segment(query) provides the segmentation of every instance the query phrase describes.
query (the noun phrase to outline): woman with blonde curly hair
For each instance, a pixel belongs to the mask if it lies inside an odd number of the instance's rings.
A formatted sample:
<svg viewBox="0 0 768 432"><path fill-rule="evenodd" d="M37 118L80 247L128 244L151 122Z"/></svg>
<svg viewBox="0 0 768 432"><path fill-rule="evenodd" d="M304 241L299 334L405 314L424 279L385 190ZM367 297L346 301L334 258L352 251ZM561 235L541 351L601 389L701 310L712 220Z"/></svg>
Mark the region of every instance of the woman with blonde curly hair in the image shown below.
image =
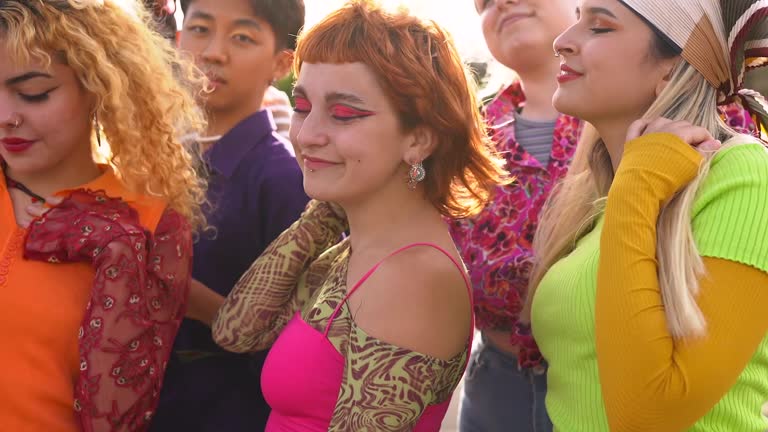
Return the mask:
<svg viewBox="0 0 768 432"><path fill-rule="evenodd" d="M0 358L0 387L7 390L0 398L0 424L4 430L45 431L144 431L152 416L169 352L185 310L190 278L192 229L204 223L199 206L205 194L190 157L176 137L202 129L204 123L190 90L201 83L193 66L180 60L171 45L147 26L148 14L138 2L110 0L0 1L0 154L3 174L0 178L0 289L0 337L5 348ZM96 149L105 152L109 142L108 163L97 164Z"/></svg>

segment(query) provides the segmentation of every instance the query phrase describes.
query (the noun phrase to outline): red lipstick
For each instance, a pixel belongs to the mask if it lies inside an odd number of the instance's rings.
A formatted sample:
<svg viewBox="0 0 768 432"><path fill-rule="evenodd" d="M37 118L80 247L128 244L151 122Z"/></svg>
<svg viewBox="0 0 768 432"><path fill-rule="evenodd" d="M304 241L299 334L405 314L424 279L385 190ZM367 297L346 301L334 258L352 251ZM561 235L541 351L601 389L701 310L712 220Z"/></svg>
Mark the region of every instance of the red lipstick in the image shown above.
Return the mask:
<svg viewBox="0 0 768 432"><path fill-rule="evenodd" d="M583 74L576 71L565 64L561 64L561 71L557 78L558 82L562 84L563 83L577 79L583 76Z"/></svg>
<svg viewBox="0 0 768 432"><path fill-rule="evenodd" d="M15 153L19 153L25 151L35 143L35 141L28 140L16 137L7 137L0 140L7 151Z"/></svg>

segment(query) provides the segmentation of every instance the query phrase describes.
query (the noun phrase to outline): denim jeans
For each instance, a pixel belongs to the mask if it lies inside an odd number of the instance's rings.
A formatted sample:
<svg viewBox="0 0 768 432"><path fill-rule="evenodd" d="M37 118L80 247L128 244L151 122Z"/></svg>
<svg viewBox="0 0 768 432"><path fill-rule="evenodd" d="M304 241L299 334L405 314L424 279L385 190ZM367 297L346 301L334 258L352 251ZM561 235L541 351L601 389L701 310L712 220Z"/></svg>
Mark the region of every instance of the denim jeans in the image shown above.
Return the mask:
<svg viewBox="0 0 768 432"><path fill-rule="evenodd" d="M477 337L465 376L459 416L459 432L552 432L552 424L547 415L544 401L546 393L546 375L536 375L530 370L519 371L516 358L496 348L481 337Z"/></svg>

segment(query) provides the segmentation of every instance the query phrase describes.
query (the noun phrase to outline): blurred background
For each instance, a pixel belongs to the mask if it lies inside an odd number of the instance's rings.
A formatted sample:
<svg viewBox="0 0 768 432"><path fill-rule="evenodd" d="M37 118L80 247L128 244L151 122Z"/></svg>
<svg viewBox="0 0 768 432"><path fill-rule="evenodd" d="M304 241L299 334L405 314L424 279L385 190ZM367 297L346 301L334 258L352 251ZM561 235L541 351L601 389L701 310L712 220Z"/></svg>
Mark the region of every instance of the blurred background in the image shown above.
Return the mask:
<svg viewBox="0 0 768 432"><path fill-rule="evenodd" d="M449 7L445 0L379 0L383 6L394 8L404 5L419 16L436 21L451 33L457 46L465 61L472 69L479 85L480 97L487 100L495 94L513 76L513 72L495 62L488 51L480 27L480 21L471 0L452 0ZM306 10L306 27L312 26L326 15L344 4L346 0L305 0ZM768 94L768 69L751 72L747 82L747 86L765 95ZM278 83L277 87L289 94L293 80L290 76ZM183 18L180 8L176 8L175 18L179 29Z"/></svg>

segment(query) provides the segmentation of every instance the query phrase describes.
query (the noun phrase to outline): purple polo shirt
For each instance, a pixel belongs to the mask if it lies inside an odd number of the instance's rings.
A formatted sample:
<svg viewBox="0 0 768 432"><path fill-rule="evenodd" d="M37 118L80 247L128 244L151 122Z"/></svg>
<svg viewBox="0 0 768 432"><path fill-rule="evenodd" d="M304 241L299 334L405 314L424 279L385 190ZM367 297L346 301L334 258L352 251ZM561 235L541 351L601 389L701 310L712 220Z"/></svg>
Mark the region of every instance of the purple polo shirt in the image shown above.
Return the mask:
<svg viewBox="0 0 768 432"><path fill-rule="evenodd" d="M194 247L193 277L225 297L241 276L272 241L299 217L309 199L303 191L302 174L286 140L277 134L275 124L269 111L263 110L244 119L220 139L204 156L209 169L208 198L212 206L206 213L214 233L201 233ZM184 320L174 345L176 352L196 351L214 354L207 357L191 360L184 356L173 355L169 365L159 407L152 429L156 431L176 430L215 431L259 430L268 413L268 407L262 398L259 383L261 365L267 353L235 354L222 351L212 340L210 328L196 321ZM190 425L181 425L186 420Z"/></svg>

